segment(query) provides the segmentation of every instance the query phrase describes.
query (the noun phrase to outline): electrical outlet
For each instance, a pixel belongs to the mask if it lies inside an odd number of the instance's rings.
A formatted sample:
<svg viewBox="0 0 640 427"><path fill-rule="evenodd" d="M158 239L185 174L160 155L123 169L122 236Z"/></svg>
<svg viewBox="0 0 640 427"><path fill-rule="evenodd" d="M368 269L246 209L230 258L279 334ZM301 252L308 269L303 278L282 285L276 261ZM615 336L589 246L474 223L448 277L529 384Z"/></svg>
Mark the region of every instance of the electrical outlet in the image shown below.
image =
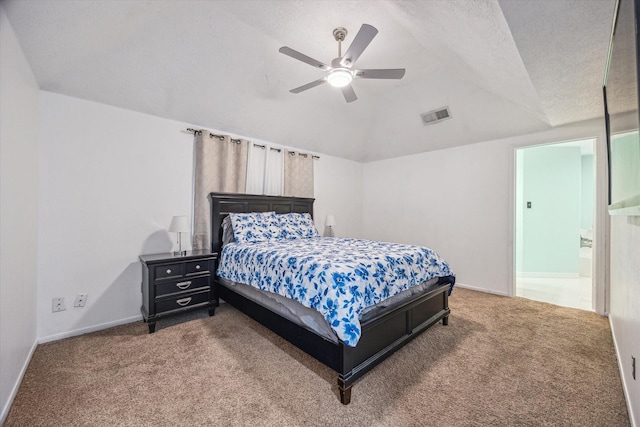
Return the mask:
<svg viewBox="0 0 640 427"><path fill-rule="evenodd" d="M89 294L84 293L83 294L79 294L77 295L75 300L74 307L83 307L85 306L88 295Z"/></svg>
<svg viewBox="0 0 640 427"><path fill-rule="evenodd" d="M52 312L58 312L66 310L65 301L64 297L56 297L52 299Z"/></svg>

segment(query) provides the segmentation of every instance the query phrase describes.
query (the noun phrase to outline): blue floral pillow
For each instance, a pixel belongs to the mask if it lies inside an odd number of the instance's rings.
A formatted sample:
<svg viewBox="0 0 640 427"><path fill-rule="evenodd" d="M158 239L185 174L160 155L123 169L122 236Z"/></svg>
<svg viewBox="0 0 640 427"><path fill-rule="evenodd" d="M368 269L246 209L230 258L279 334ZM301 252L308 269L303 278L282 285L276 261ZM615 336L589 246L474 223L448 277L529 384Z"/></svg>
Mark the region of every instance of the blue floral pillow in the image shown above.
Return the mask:
<svg viewBox="0 0 640 427"><path fill-rule="evenodd" d="M280 239L295 239L321 237L309 213L289 213L285 214L277 215L281 229L280 234Z"/></svg>
<svg viewBox="0 0 640 427"><path fill-rule="evenodd" d="M233 232L236 241L240 243L250 243L278 239L281 233L278 221L275 212L261 212L259 213L244 213L238 214L232 213L230 214Z"/></svg>

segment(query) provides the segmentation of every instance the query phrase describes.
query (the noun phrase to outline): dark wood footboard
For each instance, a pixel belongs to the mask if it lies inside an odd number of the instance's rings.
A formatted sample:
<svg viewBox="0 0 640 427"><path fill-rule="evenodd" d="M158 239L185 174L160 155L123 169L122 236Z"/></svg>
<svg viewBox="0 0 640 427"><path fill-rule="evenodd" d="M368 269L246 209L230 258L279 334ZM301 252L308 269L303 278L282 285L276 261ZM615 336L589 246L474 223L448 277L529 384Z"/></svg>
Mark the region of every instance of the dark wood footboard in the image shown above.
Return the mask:
<svg viewBox="0 0 640 427"><path fill-rule="evenodd" d="M341 401L345 404L349 403L350 393L348 391L356 380L420 334L441 320L446 326L450 311L448 304L448 296L451 283L447 279L442 279L438 287L401 306L379 318L374 319L362 325L362 335L356 347L351 347L341 344L342 364L338 369L334 368L339 374L338 383L341 393Z"/></svg>

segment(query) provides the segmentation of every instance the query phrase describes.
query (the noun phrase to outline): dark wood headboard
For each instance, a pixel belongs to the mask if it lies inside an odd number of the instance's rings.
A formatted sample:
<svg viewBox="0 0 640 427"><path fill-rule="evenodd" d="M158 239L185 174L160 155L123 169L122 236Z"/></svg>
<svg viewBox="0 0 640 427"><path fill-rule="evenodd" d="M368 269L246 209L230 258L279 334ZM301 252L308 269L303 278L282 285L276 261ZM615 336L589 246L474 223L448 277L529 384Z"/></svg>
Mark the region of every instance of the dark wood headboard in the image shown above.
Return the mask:
<svg viewBox="0 0 640 427"><path fill-rule="evenodd" d="M210 193L209 196L211 208L211 247L213 252L220 252L222 245L222 220L230 213L269 212L273 211L278 214L287 213L310 213L313 217L313 204L315 199L309 198L258 195L225 193Z"/></svg>

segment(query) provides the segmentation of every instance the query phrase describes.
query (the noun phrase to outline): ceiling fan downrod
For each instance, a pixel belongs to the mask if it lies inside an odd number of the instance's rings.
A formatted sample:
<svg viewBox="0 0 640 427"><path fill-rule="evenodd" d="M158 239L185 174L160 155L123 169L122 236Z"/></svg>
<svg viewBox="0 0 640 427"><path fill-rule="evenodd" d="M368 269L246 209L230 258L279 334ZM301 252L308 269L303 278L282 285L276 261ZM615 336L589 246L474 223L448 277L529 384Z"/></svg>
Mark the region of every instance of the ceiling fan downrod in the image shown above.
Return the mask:
<svg viewBox="0 0 640 427"><path fill-rule="evenodd" d="M345 27L339 27L333 30L333 35L335 39L338 43L338 58L342 58L341 49L341 42L344 41L348 32Z"/></svg>

